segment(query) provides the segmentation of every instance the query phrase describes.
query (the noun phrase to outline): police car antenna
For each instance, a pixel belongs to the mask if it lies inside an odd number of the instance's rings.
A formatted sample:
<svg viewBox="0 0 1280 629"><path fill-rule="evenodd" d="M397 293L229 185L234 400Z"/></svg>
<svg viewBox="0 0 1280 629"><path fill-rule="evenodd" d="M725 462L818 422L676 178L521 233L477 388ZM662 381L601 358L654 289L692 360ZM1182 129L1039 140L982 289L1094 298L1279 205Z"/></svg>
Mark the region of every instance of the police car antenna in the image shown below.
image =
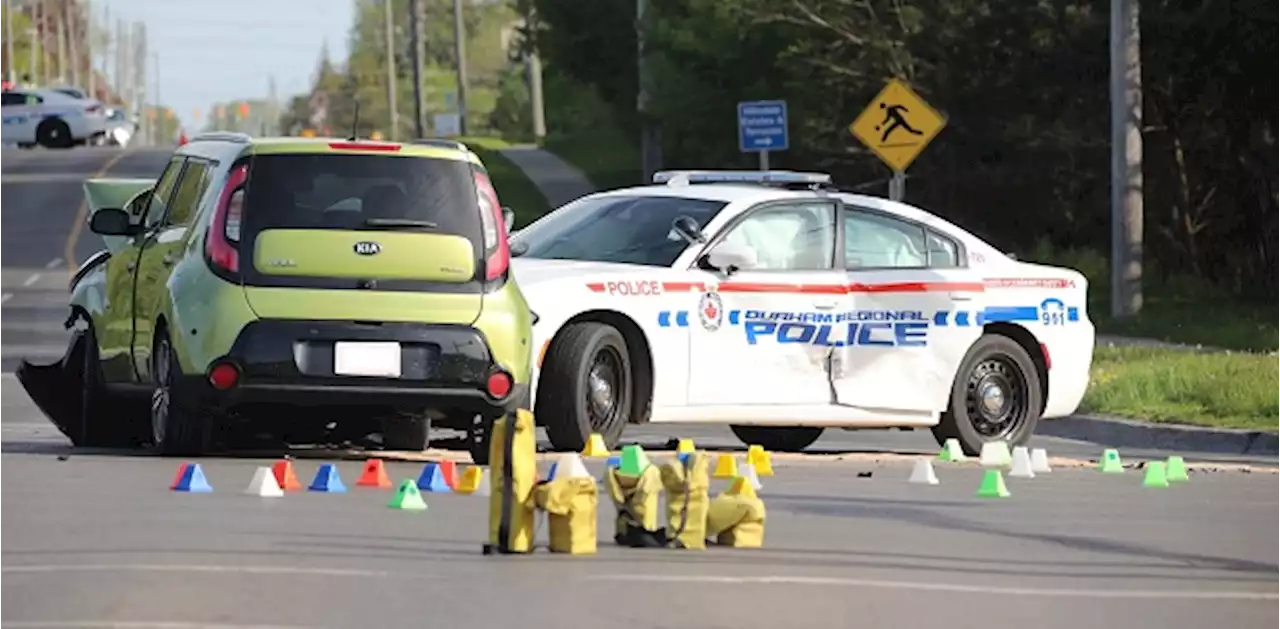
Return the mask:
<svg viewBox="0 0 1280 629"><path fill-rule="evenodd" d="M357 141L360 105L358 98L354 102L354 111L351 135L348 139L348 141Z"/></svg>

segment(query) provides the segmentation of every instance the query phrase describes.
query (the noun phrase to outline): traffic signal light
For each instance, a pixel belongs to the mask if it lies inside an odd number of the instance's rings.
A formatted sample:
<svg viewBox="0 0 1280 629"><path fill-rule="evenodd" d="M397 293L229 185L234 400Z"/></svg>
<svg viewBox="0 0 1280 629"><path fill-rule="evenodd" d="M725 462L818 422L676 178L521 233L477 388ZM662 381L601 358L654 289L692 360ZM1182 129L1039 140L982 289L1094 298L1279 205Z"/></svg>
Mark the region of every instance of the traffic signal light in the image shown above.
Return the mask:
<svg viewBox="0 0 1280 629"><path fill-rule="evenodd" d="M247 118L249 114L250 109L248 104L242 102L239 107L240 118Z"/></svg>

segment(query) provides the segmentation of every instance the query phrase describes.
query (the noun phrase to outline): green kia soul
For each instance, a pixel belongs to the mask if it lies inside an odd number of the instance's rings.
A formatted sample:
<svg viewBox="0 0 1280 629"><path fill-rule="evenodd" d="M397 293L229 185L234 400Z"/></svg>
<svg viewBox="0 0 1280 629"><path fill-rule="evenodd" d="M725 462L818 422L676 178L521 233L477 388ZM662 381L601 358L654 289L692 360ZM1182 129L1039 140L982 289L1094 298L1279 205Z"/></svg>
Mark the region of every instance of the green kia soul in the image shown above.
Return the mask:
<svg viewBox="0 0 1280 629"><path fill-rule="evenodd" d="M92 232L102 235L108 246L81 265L72 281L68 328L78 328L62 361L52 365L21 364L18 375L34 401L77 446L123 446L148 443L162 454L193 455L208 452L224 429L239 426L280 435L289 442L312 441L341 425L353 436L380 431L388 449L422 450L432 424L466 431L473 458L484 462L491 421L528 404L532 314L510 274L507 232L512 213L501 206L482 162L462 143L440 140L399 143L317 138L255 138L230 132L200 135L176 151L157 180L98 179L86 182Z"/></svg>

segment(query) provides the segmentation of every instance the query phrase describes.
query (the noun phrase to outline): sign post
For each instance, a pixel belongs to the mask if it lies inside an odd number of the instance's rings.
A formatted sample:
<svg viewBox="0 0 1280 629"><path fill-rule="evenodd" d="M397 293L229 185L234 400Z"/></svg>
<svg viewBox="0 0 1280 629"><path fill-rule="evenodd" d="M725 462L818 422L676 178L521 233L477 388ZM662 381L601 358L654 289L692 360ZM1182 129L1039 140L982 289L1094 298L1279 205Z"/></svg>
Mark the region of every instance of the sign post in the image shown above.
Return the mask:
<svg viewBox="0 0 1280 629"><path fill-rule="evenodd" d="M738 121L739 147L742 152L757 152L759 156L759 170L764 171L769 170L769 152L774 151L786 151L789 147L789 139L787 105L785 101L755 101L751 102L740 102L737 107Z"/></svg>
<svg viewBox="0 0 1280 629"><path fill-rule="evenodd" d="M878 156L894 173L889 186L890 200L901 201L905 194L905 170L946 125L946 120L904 82L898 79L892 79L848 128L851 133Z"/></svg>

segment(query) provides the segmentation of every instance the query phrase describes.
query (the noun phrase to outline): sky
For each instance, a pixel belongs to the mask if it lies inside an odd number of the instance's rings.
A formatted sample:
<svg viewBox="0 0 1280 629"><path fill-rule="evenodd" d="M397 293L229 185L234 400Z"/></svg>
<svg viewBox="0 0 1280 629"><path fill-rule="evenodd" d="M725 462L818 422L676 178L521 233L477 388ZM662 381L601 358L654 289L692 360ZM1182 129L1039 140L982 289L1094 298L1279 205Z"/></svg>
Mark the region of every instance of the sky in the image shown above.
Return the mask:
<svg viewBox="0 0 1280 629"><path fill-rule="evenodd" d="M269 77L274 77L282 104L295 94L307 91L323 46L327 43L331 58L339 63L345 58L348 34L353 21L354 0L216 0L212 2L193 2L189 0L88 0L96 20L108 10L110 19L139 20L146 24L149 52L159 52L159 85L162 104L173 108L187 128L203 128L212 104L246 98L267 97ZM157 69L148 66L148 91L153 90ZM202 119L192 120L198 108Z"/></svg>

